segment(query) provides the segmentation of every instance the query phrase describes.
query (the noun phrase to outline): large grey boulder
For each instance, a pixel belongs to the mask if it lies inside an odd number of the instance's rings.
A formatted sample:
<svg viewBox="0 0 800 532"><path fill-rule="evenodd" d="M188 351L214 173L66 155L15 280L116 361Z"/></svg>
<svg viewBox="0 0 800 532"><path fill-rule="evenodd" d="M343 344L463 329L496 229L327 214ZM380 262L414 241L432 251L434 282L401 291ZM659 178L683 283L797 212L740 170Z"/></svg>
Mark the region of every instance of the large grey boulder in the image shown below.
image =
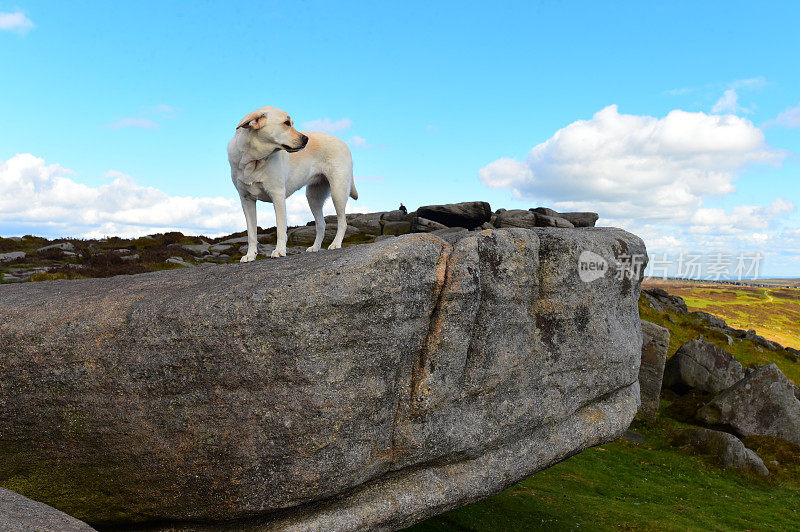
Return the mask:
<svg viewBox="0 0 800 532"><path fill-rule="evenodd" d="M704 428L691 428L677 431L670 436L669 440L671 445L687 448L701 454L711 455L720 465L749 471L764 476L769 475L769 471L761 459L756 453L749 449L737 438L732 434Z"/></svg>
<svg viewBox="0 0 800 532"><path fill-rule="evenodd" d="M741 364L729 353L701 338L690 341L681 346L667 362L664 374L664 386L669 387L688 387L714 393L722 392L746 376Z"/></svg>
<svg viewBox="0 0 800 532"><path fill-rule="evenodd" d="M759 368L728 389L718 395L698 410L696 417L706 423L713 425L724 425L733 428L735 432L742 436L757 435L767 435L776 436L800 445L800 403L795 395L795 386L783 374L775 364L768 364Z"/></svg>
<svg viewBox="0 0 800 532"><path fill-rule="evenodd" d="M423 206L417 209L416 213L419 217L439 223L447 227L463 227L469 229L475 228L490 220L492 213L489 203L480 201L474 202L465 202L452 204Z"/></svg>
<svg viewBox="0 0 800 532"><path fill-rule="evenodd" d="M237 519L234 529L337 530L396 529L493 494L592 445L616 439L625 431L639 407L638 375L642 336L637 307L641 278L607 274L584 284L577 272L578 256L587 249L613 264L623 256L646 253L642 240L620 229L480 230L450 245L432 234L399 235L373 244L278 259L107 278L0 286L0 485L12 477L36 497L95 525L157 523L166 528ZM37 489L45 478L60 490Z"/></svg>
<svg viewBox="0 0 800 532"><path fill-rule="evenodd" d="M641 354L641 361L638 378L640 387L641 403L637 418L642 419L655 419L658 412L664 369L669 347L670 333L668 329L641 319L643 338Z"/></svg>
<svg viewBox="0 0 800 532"><path fill-rule="evenodd" d="M45 246L37 249L36 251L37 253L54 249L58 250L67 251L75 251L74 245L70 242L61 242L63 243L58 243Z"/></svg>
<svg viewBox="0 0 800 532"><path fill-rule="evenodd" d="M92 527L58 510L47 505L30 499L7 489L0 488L0 530L7 532L90 532L95 531Z"/></svg>
<svg viewBox="0 0 800 532"><path fill-rule="evenodd" d="M534 211L528 210L512 209L497 213L493 218L495 226L503 228L514 227L530 228L537 227L547 227L574 228L573 224L567 220L556 215L553 216Z"/></svg>
<svg viewBox="0 0 800 532"><path fill-rule="evenodd" d="M565 219L571 223L576 227L594 227L599 217L598 213L590 212L567 212L563 213L559 213L558 216Z"/></svg>

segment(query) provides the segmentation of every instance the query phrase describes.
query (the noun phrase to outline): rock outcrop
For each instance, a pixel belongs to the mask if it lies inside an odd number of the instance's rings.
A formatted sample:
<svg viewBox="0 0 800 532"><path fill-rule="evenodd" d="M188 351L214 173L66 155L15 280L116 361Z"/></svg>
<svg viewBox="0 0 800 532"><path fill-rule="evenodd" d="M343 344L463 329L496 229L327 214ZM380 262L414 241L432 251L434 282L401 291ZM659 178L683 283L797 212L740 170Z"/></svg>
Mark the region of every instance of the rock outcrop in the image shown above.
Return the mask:
<svg viewBox="0 0 800 532"><path fill-rule="evenodd" d="M764 476L769 475L769 471L761 459L756 453L749 449L735 436L724 432L703 428L682 429L671 435L670 442L673 446L685 447L699 453L712 455L718 463L724 467L731 467L749 471Z"/></svg>
<svg viewBox="0 0 800 532"><path fill-rule="evenodd" d="M715 345L701 338L689 341L680 347L667 363L664 373L664 386L669 387L693 388L708 392L717 393L727 389L740 380L745 376L742 366L731 354L719 348Z"/></svg>
<svg viewBox="0 0 800 532"><path fill-rule="evenodd" d="M469 233L452 245L429 233L388 238L372 244L244 264L223 264L119 277L0 286L0 484L52 505L93 525L211 523L224 521L236 529L353 530L398 528L493 494L588 447L617 438L625 431L640 405L638 378L642 339L637 307L641 278L607 272L591 282L581 282L576 265L581 252L589 250L615 265L623 255L646 254L642 240L618 228L489 230Z"/></svg>
<svg viewBox="0 0 800 532"><path fill-rule="evenodd" d="M730 427L740 436L759 435L767 435L779 437L800 445L800 403L795 395L795 386L783 374L775 364L768 364L757 369L729 388L718 395L697 411L697 418L710 425L721 425Z"/></svg>
<svg viewBox="0 0 800 532"><path fill-rule="evenodd" d="M95 530L86 524L56 509L18 494L12 491L0 488L0 530L7 532L32 532L36 531L53 532L91 532Z"/></svg>
<svg viewBox="0 0 800 532"><path fill-rule="evenodd" d="M489 203L480 201L473 202L465 202L453 204L424 206L417 209L416 214L417 216L443 225L447 227L463 227L469 229L476 228L489 221L492 215L492 211Z"/></svg>
<svg viewBox="0 0 800 532"><path fill-rule="evenodd" d="M661 288L643 289L642 293L654 309L660 312L670 311L679 314L686 314L689 310L684 300L679 296L671 295Z"/></svg>
<svg viewBox="0 0 800 532"><path fill-rule="evenodd" d="M669 330L665 328L643 320L641 322L643 337L641 356L641 361L638 380L640 386L641 406L637 415L638 419L655 419L658 413L660 396L665 365L667 358L670 336Z"/></svg>

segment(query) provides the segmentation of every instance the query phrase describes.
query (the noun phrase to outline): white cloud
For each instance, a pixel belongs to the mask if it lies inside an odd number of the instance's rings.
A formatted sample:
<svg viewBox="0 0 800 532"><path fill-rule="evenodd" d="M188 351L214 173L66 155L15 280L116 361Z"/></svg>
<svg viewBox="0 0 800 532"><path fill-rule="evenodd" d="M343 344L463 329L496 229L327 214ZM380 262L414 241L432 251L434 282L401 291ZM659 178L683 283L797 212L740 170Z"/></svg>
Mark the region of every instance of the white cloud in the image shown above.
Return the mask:
<svg viewBox="0 0 800 532"><path fill-rule="evenodd" d="M301 130L308 130L319 131L333 134L341 132L351 127L352 123L351 119L347 118L343 118L339 120L334 121L326 117L325 118L317 119L305 122L301 124Z"/></svg>
<svg viewBox="0 0 800 532"><path fill-rule="evenodd" d="M72 178L73 173L57 165L47 165L44 160L29 154L18 154L4 162L0 160L0 222L3 226L24 228L23 232L91 238L112 235L130 237L175 230L190 234L219 235L244 230L245 223L240 203L233 188L230 197L207 197L173 196L153 187L138 185L131 176L112 170L105 174L112 182L95 187L82 184ZM287 217L289 225L301 225L312 218L305 196L299 193L287 198ZM275 225L274 212L271 205L259 203L259 225L266 228ZM369 207L349 205L348 212L363 212ZM329 200L323 209L327 215L335 212Z"/></svg>
<svg viewBox="0 0 800 532"><path fill-rule="evenodd" d="M712 109L712 113L736 113L744 111L746 110L738 105L738 95L735 89L729 89L724 91L723 95L715 104Z"/></svg>
<svg viewBox="0 0 800 532"><path fill-rule="evenodd" d="M751 206L747 205L737 206L728 211L716 208L701 208L696 211L691 218L690 232L705 234L741 234L754 231L769 229L771 221L780 216L795 211L795 205L790 201L778 197L769 206Z"/></svg>
<svg viewBox="0 0 800 532"><path fill-rule="evenodd" d="M26 33L35 26L31 20L21 12L19 11L12 13L4 12L0 12L0 30L13 31L22 34Z"/></svg>
<svg viewBox="0 0 800 532"><path fill-rule="evenodd" d="M782 263L775 262L775 269L789 263L789 234L781 233L796 205L786 199L778 198L768 205L740 205L725 209L704 205L704 201L733 194L739 174L753 164L779 164L787 154L768 147L762 132L747 119L733 115L711 115L674 110L662 118L620 114L615 106L608 106L589 119L577 121L558 131L549 139L531 149L524 161L507 158L497 159L479 170L479 180L489 187L509 189L516 198L563 211L594 211L602 216L597 224L621 227L641 236L651 251L679 251L719 249L738 250L761 246L775 247Z"/></svg>
<svg viewBox="0 0 800 532"><path fill-rule="evenodd" d="M135 128L144 129L159 129L160 125L156 122L150 119L142 118L127 117L118 120L112 123L107 126L111 129Z"/></svg>
<svg viewBox="0 0 800 532"><path fill-rule="evenodd" d="M701 206L703 195L725 195L735 190L734 183L739 171L752 163L779 163L785 155L765 145L763 133L746 119L731 115L720 116L674 110L663 118L620 114L613 104L598 112L589 120L579 120L558 131L548 140L534 147L523 162L512 159L499 159L480 169L479 178L485 185L495 188L509 188L519 198L551 201L563 209L596 210L611 218L630 218L653 220L668 220L688 217Z"/></svg>
<svg viewBox="0 0 800 532"><path fill-rule="evenodd" d="M800 127L800 103L797 106L789 108L782 112L775 118L764 123L762 127L769 127L777 125L788 129L792 129Z"/></svg>

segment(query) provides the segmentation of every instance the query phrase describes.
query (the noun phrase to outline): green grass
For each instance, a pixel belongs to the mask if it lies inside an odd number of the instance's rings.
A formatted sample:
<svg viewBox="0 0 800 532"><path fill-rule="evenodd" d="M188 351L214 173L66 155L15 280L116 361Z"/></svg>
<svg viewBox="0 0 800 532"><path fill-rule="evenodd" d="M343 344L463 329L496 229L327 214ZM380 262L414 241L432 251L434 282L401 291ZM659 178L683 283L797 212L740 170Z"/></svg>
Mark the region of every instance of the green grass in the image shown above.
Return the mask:
<svg viewBox="0 0 800 532"><path fill-rule="evenodd" d="M770 288L722 285L710 283L660 282L654 285L666 289L669 293L683 297L690 310L699 310L708 312L726 320L730 326L747 330L754 329L759 334L782 345L800 349L800 289L774 287Z"/></svg>
<svg viewBox="0 0 800 532"><path fill-rule="evenodd" d="M413 532L458 531L585 530L796 530L800 511L800 487L797 483L798 454L792 456L793 462L771 467L774 474L766 479L752 474L721 468L715 465L712 457L693 456L667 445L665 441L668 434L684 425L663 416L663 410L670 402L662 400L662 417L654 422L635 422L631 428L647 437L641 447L621 440L590 449L519 483L494 497L428 520L408 529Z"/></svg>
<svg viewBox="0 0 800 532"><path fill-rule="evenodd" d="M646 437L641 447L621 440L590 449L535 475L488 499L427 520L408 529L413 532L567 530L797 530L800 513L800 447L776 438L760 437L745 438L745 443L760 454L771 472L767 479L750 473L718 467L713 456L695 456L665 443L673 431L689 426L669 417L666 412L672 402L662 398L658 420L650 422L635 422L630 428ZM793 381L800 382L800 364L789 361L776 352L761 350L747 340L729 345L722 334L707 329L700 320L692 316L655 312L642 297L639 304L641 318L668 328L671 334L669 357L684 343L701 335L732 354L745 365L756 366L773 362ZM739 300L752 299L751 312L763 312L759 295L745 294Z"/></svg>

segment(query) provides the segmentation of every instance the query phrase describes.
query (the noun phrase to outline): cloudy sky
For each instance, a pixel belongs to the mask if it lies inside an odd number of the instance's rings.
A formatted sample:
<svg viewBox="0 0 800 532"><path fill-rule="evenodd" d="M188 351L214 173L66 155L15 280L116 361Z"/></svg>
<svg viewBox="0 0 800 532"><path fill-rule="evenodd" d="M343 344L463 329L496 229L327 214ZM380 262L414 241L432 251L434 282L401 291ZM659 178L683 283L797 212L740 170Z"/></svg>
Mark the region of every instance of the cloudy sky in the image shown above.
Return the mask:
<svg viewBox="0 0 800 532"><path fill-rule="evenodd" d="M547 206L560 210L592 210L601 214L600 224L620 226L643 237L651 253L763 254L762 275L800 277L800 68L800 40L796 38L797 2L671 2L667 5L633 2L432 3L265 2L240 5L199 2L78 3L0 0L0 235L84 236L137 235L167 230L213 235L244 229L244 221L228 168L225 146L242 116L263 104L284 108L304 128L331 132L346 140L353 151L360 199L350 205L356 211L482 199L499 208ZM311 220L302 193L290 198L290 223ZM266 227L275 223L270 204L259 205L259 224Z"/></svg>

